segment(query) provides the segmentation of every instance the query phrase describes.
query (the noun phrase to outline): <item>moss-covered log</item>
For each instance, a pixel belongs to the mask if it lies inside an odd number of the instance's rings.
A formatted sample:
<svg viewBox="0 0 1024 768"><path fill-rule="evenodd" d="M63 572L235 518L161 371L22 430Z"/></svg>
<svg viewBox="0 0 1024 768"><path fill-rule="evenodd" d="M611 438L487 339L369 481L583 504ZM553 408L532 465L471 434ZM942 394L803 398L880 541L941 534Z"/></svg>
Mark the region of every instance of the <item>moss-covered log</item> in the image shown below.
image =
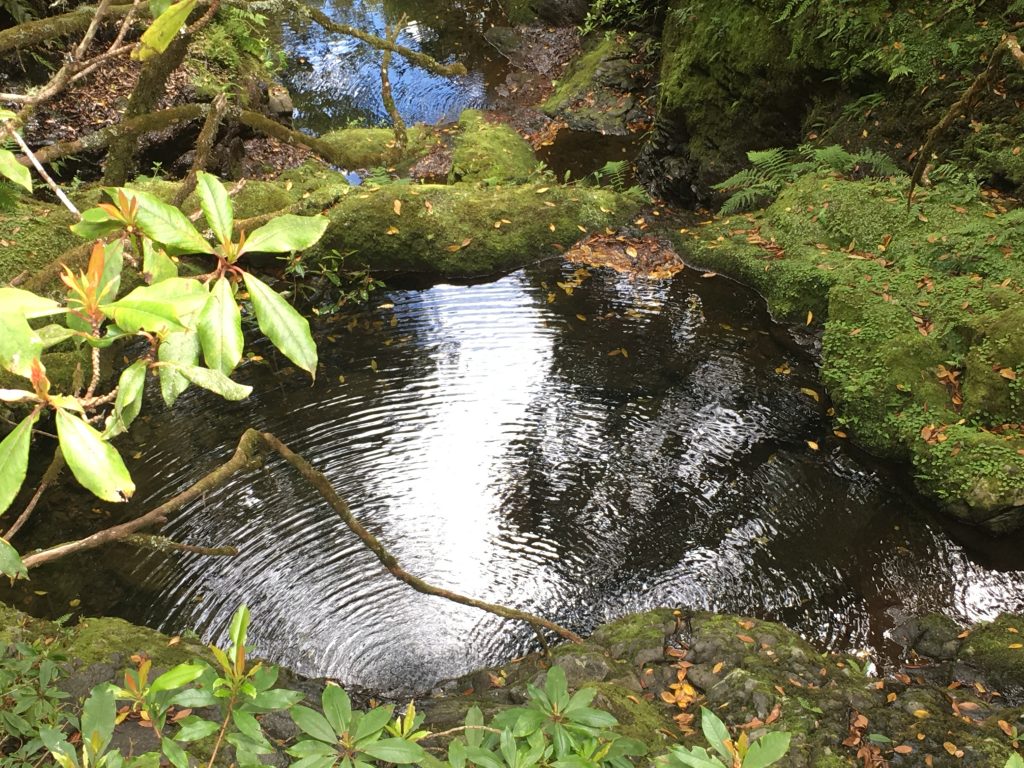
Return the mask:
<svg viewBox="0 0 1024 768"><path fill-rule="evenodd" d="M82 6L68 13L26 22L4 30L0 30L0 55L19 50L24 50L57 39L86 32L96 10L95 6ZM107 18L122 18L131 10L133 3L122 3L110 4L107 10ZM144 0L141 4L143 11L148 7L148 3Z"/></svg>

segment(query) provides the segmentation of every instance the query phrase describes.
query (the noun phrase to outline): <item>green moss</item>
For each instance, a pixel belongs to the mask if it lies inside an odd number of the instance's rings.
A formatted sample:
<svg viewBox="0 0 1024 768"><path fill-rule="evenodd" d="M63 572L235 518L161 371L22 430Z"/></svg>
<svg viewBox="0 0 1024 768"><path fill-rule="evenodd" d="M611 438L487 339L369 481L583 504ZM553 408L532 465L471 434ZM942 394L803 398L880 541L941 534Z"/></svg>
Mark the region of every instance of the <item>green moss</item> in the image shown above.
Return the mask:
<svg viewBox="0 0 1024 768"><path fill-rule="evenodd" d="M636 739L648 745L651 754L657 754L664 750L667 743L665 732L670 732L673 724L661 708L637 696L631 691L621 686L611 683L599 683L592 686L599 692L594 701L594 706L609 712L619 721L618 732L627 737Z"/></svg>
<svg viewBox="0 0 1024 768"><path fill-rule="evenodd" d="M395 157L394 132L386 128L346 128L328 132L321 137L323 141L332 146L336 154L337 165L348 170L365 169L387 165L408 166L427 153L438 140L432 128L416 124L408 129L408 145L400 157Z"/></svg>
<svg viewBox="0 0 1024 768"><path fill-rule="evenodd" d="M1017 252L1024 235L1024 214L992 204L971 188L946 183L921 192L909 213L905 203L906 179L854 181L810 174L785 189L767 210L713 222L690 236L697 243L693 258L702 265L734 276L762 291L776 316L824 324L821 374L844 428L860 443L879 455L913 462L918 485L962 518L999 530L1024 524L1024 458L1016 452L1023 447L1024 397L1015 373L1024 373L1024 348L1017 332L1024 318L1024 269ZM952 370L963 392L958 392L944 372Z"/></svg>
<svg viewBox="0 0 1024 768"><path fill-rule="evenodd" d="M601 63L618 51L619 45L613 36L601 36L591 43L588 49L572 61L557 83L554 90L542 106L542 110L549 115L555 115L585 100L588 94L594 89L597 70Z"/></svg>
<svg viewBox="0 0 1024 768"><path fill-rule="evenodd" d="M144 654L153 660L154 666L169 667L197 657L212 661L212 656L206 647L193 642L183 640L171 646L168 635L143 627L137 626L117 618L83 618L75 627L65 643L66 653L71 658L87 664L111 661L112 656L124 656L136 653Z"/></svg>
<svg viewBox="0 0 1024 768"><path fill-rule="evenodd" d="M331 250L354 254L350 263L362 263L374 271L399 271L451 276L480 276L507 271L567 248L584 234L579 228L591 232L628 222L641 205L638 198L599 188L530 185L480 188L465 184L451 186L394 184L376 188L355 188L326 213L332 221L323 239L306 255L310 260ZM401 213L395 214L395 201L399 201Z"/></svg>
<svg viewBox="0 0 1024 768"><path fill-rule="evenodd" d="M453 164L450 181L479 182L490 184L519 183L527 181L537 168L537 161L528 143L509 126L487 121L482 113L476 110L465 110L460 117L459 126L462 132L456 137L453 153Z"/></svg>
<svg viewBox="0 0 1024 768"><path fill-rule="evenodd" d="M0 212L0 284L6 284L23 273L32 274L48 265L69 248L82 241L67 228L75 222L68 211L60 206L43 203L22 197L11 211Z"/></svg>

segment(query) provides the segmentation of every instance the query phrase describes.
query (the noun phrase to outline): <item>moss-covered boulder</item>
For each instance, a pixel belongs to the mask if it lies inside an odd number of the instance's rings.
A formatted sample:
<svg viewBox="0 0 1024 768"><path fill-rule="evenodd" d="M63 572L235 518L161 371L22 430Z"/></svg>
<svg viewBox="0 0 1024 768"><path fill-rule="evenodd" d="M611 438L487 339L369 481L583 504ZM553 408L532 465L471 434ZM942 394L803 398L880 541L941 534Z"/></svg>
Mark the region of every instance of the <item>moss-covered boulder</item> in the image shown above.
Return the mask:
<svg viewBox="0 0 1024 768"><path fill-rule="evenodd" d="M490 184L519 183L526 182L537 169L537 160L529 144L509 126L488 121L484 114L476 110L466 110L461 115L458 123L460 132L456 137L453 153L453 164L449 180Z"/></svg>
<svg viewBox="0 0 1024 768"><path fill-rule="evenodd" d="M643 41L625 36L607 35L590 39L580 53L567 67L557 82L553 92L541 107L545 114L564 121L572 130L624 136L630 132L629 123L645 116L640 107L641 92L646 79L642 73L647 62L641 52L644 48Z"/></svg>
<svg viewBox="0 0 1024 768"><path fill-rule="evenodd" d="M427 153L437 140L434 130L421 124L408 128L408 143L403 152L397 149L394 131L386 128L347 128L330 131L322 136L321 140L331 148L331 156L336 165L347 170L367 169L380 166L408 166Z"/></svg>
<svg viewBox="0 0 1024 768"><path fill-rule="evenodd" d="M877 455L912 462L918 486L959 517L996 531L1024 526L1024 419L1018 374L1024 375L1024 346L1015 330L1024 314L1024 273L1018 252L1024 233L1024 211L1011 209L997 196L980 196L975 189L948 183L920 192L911 211L906 208L906 179L857 181L812 174L785 188L774 203L758 213L716 220L689 236L693 260L747 282L763 293L775 315L824 327L821 374L838 412L839 428Z"/></svg>
<svg viewBox="0 0 1024 768"><path fill-rule="evenodd" d="M657 126L648 150L653 161L644 164L657 192L686 200L714 198L710 187L742 167L747 151L796 144L813 137L856 149L871 145L907 163L930 129L984 67L998 39L1016 20L1010 0L952 6L940 0L921 2L877 0L814 3L785 0L673 0L664 25ZM944 147L957 147L962 166L1013 184L1020 184L1021 164L1019 154L1020 112L1011 99L987 99L974 114L974 124L960 123L945 138ZM1005 87L1019 98L1024 79L1014 67L1008 67Z"/></svg>

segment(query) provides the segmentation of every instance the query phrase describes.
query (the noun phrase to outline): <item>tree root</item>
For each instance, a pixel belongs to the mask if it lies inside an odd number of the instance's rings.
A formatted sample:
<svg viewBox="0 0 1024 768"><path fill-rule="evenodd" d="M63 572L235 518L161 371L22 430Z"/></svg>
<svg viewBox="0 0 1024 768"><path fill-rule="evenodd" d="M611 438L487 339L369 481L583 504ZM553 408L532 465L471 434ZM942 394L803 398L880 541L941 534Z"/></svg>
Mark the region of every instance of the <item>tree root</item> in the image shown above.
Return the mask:
<svg viewBox="0 0 1024 768"><path fill-rule="evenodd" d="M912 174L907 196L907 204L908 212L912 204L915 188L921 183L931 155L939 139L960 116L969 112L995 77L1002 60L1008 52L1024 68L1024 53L1015 35L1006 34L999 41L990 56L986 69L979 74L964 93L948 110L941 119L929 132L921 148Z"/></svg>
<svg viewBox="0 0 1024 768"><path fill-rule="evenodd" d="M453 602L482 610L506 619L522 621L530 625L543 641L542 630L548 630L571 642L583 642L579 635L554 622L527 612L465 596L431 584L404 570L396 559L373 534L369 532L351 512L347 504L337 493L326 476L272 434L249 429L242 436L231 458L181 493L135 520L105 529L83 539L58 545L23 557L24 567L31 569L74 553L90 550L114 542L137 536L139 531L162 524L185 505L220 486L240 471L258 466L267 450L276 452L311 485L339 516L346 525L376 557L393 576L420 593L444 598Z"/></svg>

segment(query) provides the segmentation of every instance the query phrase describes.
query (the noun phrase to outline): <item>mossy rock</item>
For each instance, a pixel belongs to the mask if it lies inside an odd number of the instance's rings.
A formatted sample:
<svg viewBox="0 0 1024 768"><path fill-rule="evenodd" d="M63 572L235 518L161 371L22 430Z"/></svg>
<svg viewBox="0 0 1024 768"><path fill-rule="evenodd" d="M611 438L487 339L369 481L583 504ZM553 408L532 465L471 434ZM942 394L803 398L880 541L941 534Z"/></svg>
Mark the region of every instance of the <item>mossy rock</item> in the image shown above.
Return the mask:
<svg viewBox="0 0 1024 768"><path fill-rule="evenodd" d="M323 238L306 256L310 261L331 251L353 254L351 262L365 265L375 272L402 272L457 277L492 275L517 269L542 257L553 255L570 246L585 233L628 223L642 205L641 197L599 188L536 184L482 187L467 184L445 185L393 184L375 188L354 188L325 213L331 222Z"/></svg>
<svg viewBox="0 0 1024 768"><path fill-rule="evenodd" d="M638 116L637 94L643 83L642 69L644 65L637 55L643 47L643 40L610 34L591 38L586 42L582 51L569 64L558 80L553 91L540 109L550 117L564 120L572 130L611 135L628 135L630 120Z"/></svg>
<svg viewBox="0 0 1024 768"><path fill-rule="evenodd" d="M1024 269L1018 253L1024 234L1024 213L978 195L974 188L948 182L919 192L911 211L906 208L906 178L856 181L812 173L787 186L766 209L751 214L719 219L678 239L697 264L734 276L761 291L776 317L804 322L823 330L821 375L838 413L839 427L876 455L912 463L918 486L960 518L996 531L1024 526L1024 433L1019 429L1024 413L1017 373L1024 375L1024 351L1015 332L1024 316Z"/></svg>
<svg viewBox="0 0 1024 768"><path fill-rule="evenodd" d="M407 167L426 154L437 140L434 130L424 125L416 125L409 128L407 132L408 144L403 152L396 151L394 130L386 128L347 128L330 131L322 136L321 140L333 149L335 162L338 166L347 170L368 169L383 166Z"/></svg>
<svg viewBox="0 0 1024 768"><path fill-rule="evenodd" d="M522 183L527 181L536 172L538 163L529 144L509 126L488 121L482 113L476 110L465 110L459 118L460 133L456 136L453 153L453 164L449 180L490 184Z"/></svg>
<svg viewBox="0 0 1024 768"><path fill-rule="evenodd" d="M957 660L971 668L994 689L1020 699L1024 694L1024 638L1024 616L1006 613L987 623L982 623L972 628L968 636L964 639Z"/></svg>
<svg viewBox="0 0 1024 768"><path fill-rule="evenodd" d="M24 273L31 275L48 266L64 252L83 241L68 229L75 222L69 211L61 206L36 201L22 196L11 210L0 212L0 285L6 284Z"/></svg>

